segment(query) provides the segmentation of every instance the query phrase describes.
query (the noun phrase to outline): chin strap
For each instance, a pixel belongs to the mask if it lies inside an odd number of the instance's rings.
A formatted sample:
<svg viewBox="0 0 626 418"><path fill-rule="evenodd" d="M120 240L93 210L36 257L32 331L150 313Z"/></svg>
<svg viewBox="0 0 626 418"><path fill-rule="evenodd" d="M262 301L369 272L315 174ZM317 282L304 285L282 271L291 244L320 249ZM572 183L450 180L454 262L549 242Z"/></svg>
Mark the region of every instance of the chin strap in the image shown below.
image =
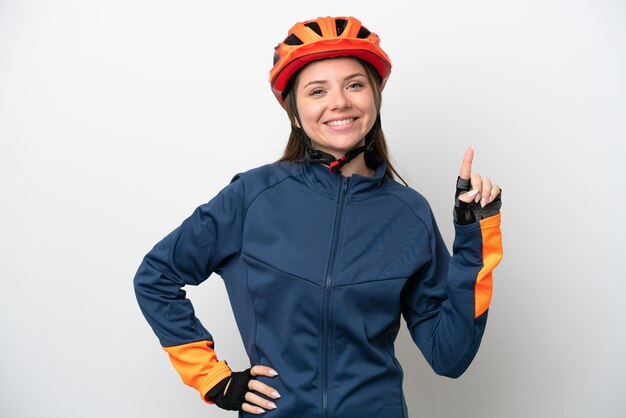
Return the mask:
<svg viewBox="0 0 626 418"><path fill-rule="evenodd" d="M329 166L331 173L334 173L340 170L346 164L353 159L359 154L365 150L366 146L361 146L352 150L351 150L342 157L337 160L333 155L319 150L315 150L310 147L307 148L307 160L312 162L319 163Z"/></svg>
<svg viewBox="0 0 626 418"><path fill-rule="evenodd" d="M298 136L305 146L306 150L306 159L311 162L320 163L329 166L331 173L335 173L341 170L342 167L363 152L365 153L369 152L373 149L375 137L381 126L380 114L378 114L373 126L367 134L365 138L365 145L357 147L349 151L342 157L338 159L332 155L323 151L313 149L311 141L302 128L293 126L293 129L297 132ZM296 118L299 126L303 126L296 111Z"/></svg>

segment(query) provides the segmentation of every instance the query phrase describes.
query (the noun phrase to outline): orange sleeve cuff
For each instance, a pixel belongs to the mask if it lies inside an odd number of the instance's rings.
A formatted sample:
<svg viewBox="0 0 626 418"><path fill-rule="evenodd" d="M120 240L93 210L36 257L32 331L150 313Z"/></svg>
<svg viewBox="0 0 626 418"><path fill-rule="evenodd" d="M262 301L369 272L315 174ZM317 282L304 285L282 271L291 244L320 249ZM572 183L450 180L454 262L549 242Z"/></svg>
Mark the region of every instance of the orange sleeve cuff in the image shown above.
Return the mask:
<svg viewBox="0 0 626 418"><path fill-rule="evenodd" d="M205 402L213 403L205 399L205 394L221 381L232 373L225 361L218 361L216 353L211 347L214 344L210 341L205 340L176 346L162 347L168 354L171 362L185 384L194 388L199 391L200 395Z"/></svg>
<svg viewBox="0 0 626 418"><path fill-rule="evenodd" d="M502 237L500 228L501 216L501 212L496 215L482 220L480 222L483 245L482 251L483 267L478 274L475 286L475 319L483 314L489 307L492 295L493 283L492 276L492 272L500 262L503 256L502 243Z"/></svg>

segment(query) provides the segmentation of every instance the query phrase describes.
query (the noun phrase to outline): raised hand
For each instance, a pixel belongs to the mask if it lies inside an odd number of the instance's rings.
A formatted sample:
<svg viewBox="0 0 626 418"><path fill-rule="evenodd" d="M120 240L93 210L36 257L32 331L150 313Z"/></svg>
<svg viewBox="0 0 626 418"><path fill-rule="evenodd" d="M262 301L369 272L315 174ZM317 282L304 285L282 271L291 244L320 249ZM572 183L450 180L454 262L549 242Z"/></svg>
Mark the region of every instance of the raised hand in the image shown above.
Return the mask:
<svg viewBox="0 0 626 418"><path fill-rule="evenodd" d="M481 178L480 174L476 173L472 173L472 164L475 150L471 147L466 150L461 167L460 174L457 180L457 186L454 213L454 218L457 223L462 224L468 224L494 215L499 212L501 205L501 190L499 186L492 183L489 178Z"/></svg>

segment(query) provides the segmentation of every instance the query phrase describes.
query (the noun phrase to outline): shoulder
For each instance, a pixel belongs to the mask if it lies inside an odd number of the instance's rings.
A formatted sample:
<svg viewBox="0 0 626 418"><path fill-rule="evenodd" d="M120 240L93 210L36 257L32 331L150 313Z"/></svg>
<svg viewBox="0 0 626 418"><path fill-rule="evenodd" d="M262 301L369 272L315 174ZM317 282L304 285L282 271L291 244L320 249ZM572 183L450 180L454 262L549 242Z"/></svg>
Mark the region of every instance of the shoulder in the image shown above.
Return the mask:
<svg viewBox="0 0 626 418"><path fill-rule="evenodd" d="M274 162L257 167L244 172L239 173L232 178L231 182L231 186L242 188L247 200L252 199L265 190L275 185L280 183L289 178L301 176L302 171L300 164L291 162Z"/></svg>
<svg viewBox="0 0 626 418"><path fill-rule="evenodd" d="M393 179L387 178L385 182L384 190L389 196L397 201L397 204L406 206L407 210L409 210L418 218L423 222L428 224L432 218L432 213L430 205L425 197L420 193L412 188L399 183Z"/></svg>
<svg viewBox="0 0 626 418"><path fill-rule="evenodd" d="M300 164L289 162L275 162L260 166L238 174L234 176L231 182L242 181L246 186L253 187L259 187L264 188L280 182L289 177L298 176L301 174Z"/></svg>

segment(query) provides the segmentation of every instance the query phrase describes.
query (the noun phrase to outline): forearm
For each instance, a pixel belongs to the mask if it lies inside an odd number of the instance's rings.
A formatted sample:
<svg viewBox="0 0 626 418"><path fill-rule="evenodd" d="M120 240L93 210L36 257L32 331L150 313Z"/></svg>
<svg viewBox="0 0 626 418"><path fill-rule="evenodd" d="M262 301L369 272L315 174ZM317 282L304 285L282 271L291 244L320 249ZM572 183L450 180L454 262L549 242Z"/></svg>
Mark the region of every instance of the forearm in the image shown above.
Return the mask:
<svg viewBox="0 0 626 418"><path fill-rule="evenodd" d="M491 301L493 283L491 274L502 258L502 250L500 224L500 213L478 222L480 235L475 231L476 227L468 226L456 226L456 232L454 248L454 254L451 259L446 284L446 292L449 296L448 302L452 307L444 319L455 323L450 325L451 329L457 328L458 346L463 348L456 351L456 356L447 355L455 360L449 363L445 375L452 377L459 377L470 364L479 348L486 325L489 306ZM450 347L450 341L446 346Z"/></svg>
<svg viewBox="0 0 626 418"><path fill-rule="evenodd" d="M434 238L433 259L423 278L416 277L415 289L407 293L405 316L413 338L436 373L451 377L458 377L469 365L477 352L486 324L488 308L491 298L492 282L491 273L502 257L500 226L500 215L467 225L455 225L454 255L450 258L439 234L435 231Z"/></svg>

